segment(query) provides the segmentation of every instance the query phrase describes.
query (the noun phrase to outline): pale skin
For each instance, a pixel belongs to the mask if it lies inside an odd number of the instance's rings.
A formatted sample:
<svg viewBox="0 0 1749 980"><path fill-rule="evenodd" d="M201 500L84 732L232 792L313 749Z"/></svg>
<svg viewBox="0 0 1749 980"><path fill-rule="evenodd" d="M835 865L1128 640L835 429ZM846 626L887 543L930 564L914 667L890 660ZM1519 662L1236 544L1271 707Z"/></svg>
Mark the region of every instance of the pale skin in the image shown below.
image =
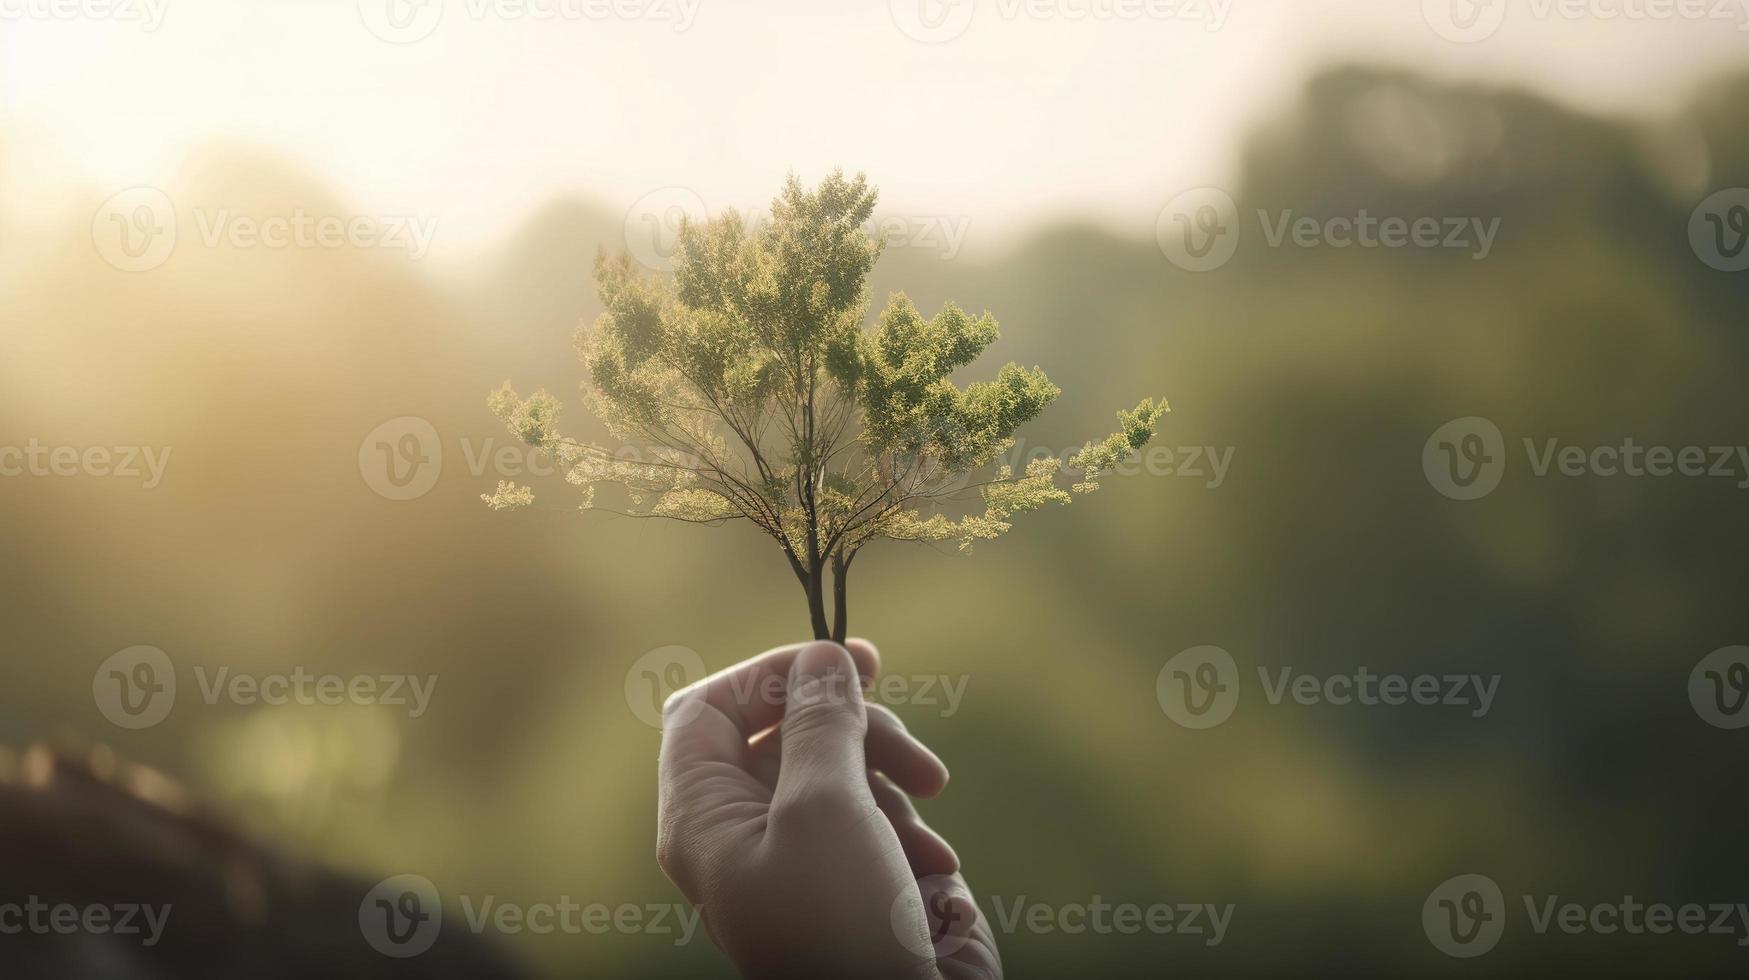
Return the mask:
<svg viewBox="0 0 1749 980"><path fill-rule="evenodd" d="M949 778L946 766L885 707L865 704L861 690L878 674L880 658L873 644L854 638L842 646L827 640L776 648L673 694L665 707L659 773L658 860L664 872L700 910L708 935L742 975L751 978L913 978L917 980L1001 980L1002 969L988 921L978 910L950 845L920 819L910 799L939 794Z"/></svg>

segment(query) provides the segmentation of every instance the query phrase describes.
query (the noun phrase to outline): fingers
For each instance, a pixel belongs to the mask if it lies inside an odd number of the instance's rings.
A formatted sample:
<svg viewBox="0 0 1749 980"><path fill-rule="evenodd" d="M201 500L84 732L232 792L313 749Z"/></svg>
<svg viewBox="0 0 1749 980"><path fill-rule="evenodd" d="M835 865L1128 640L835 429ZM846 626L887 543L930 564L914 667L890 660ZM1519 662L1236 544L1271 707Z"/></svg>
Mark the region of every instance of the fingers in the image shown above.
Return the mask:
<svg viewBox="0 0 1749 980"><path fill-rule="evenodd" d="M869 724L866 739L866 768L883 772L909 796L931 799L944 789L950 777L947 768L931 750L908 731L898 717L884 705L866 704ZM782 740L778 731L773 729L753 738L749 770L768 788L774 788L781 765Z"/></svg>
<svg viewBox="0 0 1749 980"><path fill-rule="evenodd" d="M822 641L809 644L794 656L781 727L781 766L772 800L771 819L775 830L792 812L806 819L829 817L856 819L871 812L864 755L868 721L853 655L836 644Z"/></svg>
<svg viewBox="0 0 1749 980"><path fill-rule="evenodd" d="M919 878L931 875L951 875L959 870L959 858L947 841L924 823L907 795L882 773L870 772L868 778L869 788L877 805L887 817L899 840L914 875Z"/></svg>
<svg viewBox="0 0 1749 980"><path fill-rule="evenodd" d="M945 788L949 779L949 771L943 762L920 740L910 733L895 713L884 705L870 704L867 708L869 725L867 754L869 768L883 772L906 793L914 797L933 798Z"/></svg>
<svg viewBox="0 0 1749 980"><path fill-rule="evenodd" d="M664 705L662 767L664 780L680 770L707 761L746 767L746 743L754 734L780 723L784 713L785 691L794 659L809 644L793 644L773 649L721 671L672 694ZM878 673L880 662L877 649L866 640L854 639L846 646L864 683L871 682Z"/></svg>
<svg viewBox="0 0 1749 980"><path fill-rule="evenodd" d="M710 707L728 718L742 733L743 741L779 722L784 714L784 695L795 657L812 644L798 643L775 648L718 672L671 695L664 709L664 718L691 713L679 709L686 707ZM874 644L862 639L851 639L846 645L855 664L856 673L866 682L872 681L879 671L880 659Z"/></svg>

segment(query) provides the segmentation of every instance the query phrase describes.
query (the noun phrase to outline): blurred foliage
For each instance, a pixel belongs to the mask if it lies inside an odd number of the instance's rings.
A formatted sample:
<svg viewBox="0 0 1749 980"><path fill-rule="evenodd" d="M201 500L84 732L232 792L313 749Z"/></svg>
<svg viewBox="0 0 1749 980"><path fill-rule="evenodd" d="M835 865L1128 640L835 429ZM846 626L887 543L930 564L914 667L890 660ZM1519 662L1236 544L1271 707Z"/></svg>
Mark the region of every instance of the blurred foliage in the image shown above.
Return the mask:
<svg viewBox="0 0 1749 980"><path fill-rule="evenodd" d="M1225 268L1193 275L1169 265L1152 239L1152 210L1123 233L1057 226L985 264L896 248L871 277L877 299L901 283L923 309L953 298L1004 319L995 359L1048 364L1066 393L1027 444L1062 449L1107 418L1109 392L1164 391L1173 399L1157 443L1235 449L1224 484L1186 477L1112 477L1102 506L1055 510L970 563L943 549L887 545L863 558L853 630L880 643L889 673L968 675L960 712L900 709L956 772L951 788L922 811L956 845L977 894L1035 901L1237 902L1225 945L1172 936L1004 935L1001 950L1015 975L1259 975L1316 962L1324 974L1457 974L1420 933L1421 900L1445 877L1478 870L1516 894L1732 902L1749 899L1742 741L1695 719L1683 687L1695 660L1749 634L1740 570L1747 510L1733 480L1529 478L1521 461L1487 500L1459 505L1430 490L1419 466L1423 440L1448 418L1487 415L1508 442L1742 444L1748 281L1696 262L1685 237L1690 210L1713 189L1749 185L1749 77L1722 81L1677 117L1647 122L1589 117L1522 92L1451 86L1408 74L1352 69L1317 76L1293 110L1257 129L1235 194L1250 237ZM619 245L620 216L583 202L555 202L482 268L448 276L369 252L190 248L150 275L115 273L92 253L87 217L70 214L63 235L8 249L0 343L0 442L174 446L168 480L155 491L117 480L0 480L0 606L8 671L0 742L65 732L183 776L254 830L369 880L410 870L451 896L648 903L678 900L652 861L656 733L627 710L624 673L642 652L673 643L696 649L713 670L807 633L792 577L751 530L701 533L543 504L509 517L478 506L500 473L469 473L470 451L508 444L479 399L506 376L565 392L576 382L569 335L600 312L587 280L596 247ZM140 733L111 729L91 704L91 671L112 652L141 642L163 647L182 667L439 675L432 710L209 707L187 694L167 722ZM1154 679L1166 657L1203 642L1232 650L1242 670L1501 673L1501 693L1486 720L1455 709L1267 706L1251 687L1231 722L1205 733L1176 728L1155 704ZM1486 968L1514 972L1738 974L1742 953L1725 937L1533 936L1519 910ZM1373 214L1500 217L1502 230L1487 261L1449 250L1262 248L1252 216L1260 209L1319 216ZM645 976L722 970L703 939L678 952L657 936L522 936L503 944L543 974ZM321 183L275 160L222 148L191 159L172 195L180 206L269 211L325 199ZM358 442L384 418L425 417L443 434L444 474L431 495L397 504L359 478Z"/></svg>

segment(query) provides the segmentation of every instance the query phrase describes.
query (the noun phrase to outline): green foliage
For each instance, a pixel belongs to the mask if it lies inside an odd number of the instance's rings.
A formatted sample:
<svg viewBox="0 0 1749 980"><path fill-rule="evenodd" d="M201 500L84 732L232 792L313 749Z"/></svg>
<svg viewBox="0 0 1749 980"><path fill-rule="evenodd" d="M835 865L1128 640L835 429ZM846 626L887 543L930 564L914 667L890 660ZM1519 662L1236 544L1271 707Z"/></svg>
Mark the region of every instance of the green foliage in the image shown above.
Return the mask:
<svg viewBox="0 0 1749 980"><path fill-rule="evenodd" d="M1040 369L1008 363L990 380L956 386L951 375L973 363L998 337L998 323L987 313L974 318L952 303L926 318L903 293L894 294L869 330L866 279L883 246L866 232L877 196L864 177L834 172L810 192L791 174L772 206L770 220L750 227L733 211L703 223L684 222L677 239L672 280L643 276L627 255L598 256L594 273L605 312L578 336L589 406L616 438L637 450L630 457L559 435L559 402L544 390L522 399L507 384L489 398L490 408L520 440L552 453L592 507L597 485L614 485L626 494L626 513L708 524L745 518L776 540L809 593L817 634L823 629L822 570L831 563L839 583L839 630L843 620L842 581L851 560L870 540L958 541L962 549L1009 531L1013 516L1073 498L1057 484L1060 460L1035 461L1021 475L995 465L1019 427L1037 417L1061 392ZM1087 445L1070 460L1075 493L1098 489L1097 478L1147 443L1167 405L1150 399L1119 415L1121 431ZM525 506L534 500L531 489L504 482L485 501L497 510Z"/></svg>

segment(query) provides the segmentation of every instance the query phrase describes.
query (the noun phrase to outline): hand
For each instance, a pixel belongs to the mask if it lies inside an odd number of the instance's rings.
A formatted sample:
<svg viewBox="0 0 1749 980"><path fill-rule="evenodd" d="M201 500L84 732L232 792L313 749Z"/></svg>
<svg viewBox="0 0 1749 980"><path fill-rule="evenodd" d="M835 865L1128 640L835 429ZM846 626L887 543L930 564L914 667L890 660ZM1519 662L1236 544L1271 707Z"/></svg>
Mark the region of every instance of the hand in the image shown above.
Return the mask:
<svg viewBox="0 0 1749 980"><path fill-rule="evenodd" d="M659 779L658 860L664 872L699 909L709 935L746 977L982 978L1000 980L1001 968L990 930L959 873L953 848L920 820L908 796L933 796L947 784L947 768L883 706L865 706L861 688L879 672L879 654L867 641L851 640L847 648L823 641L774 649L675 693L665 705Z"/></svg>

